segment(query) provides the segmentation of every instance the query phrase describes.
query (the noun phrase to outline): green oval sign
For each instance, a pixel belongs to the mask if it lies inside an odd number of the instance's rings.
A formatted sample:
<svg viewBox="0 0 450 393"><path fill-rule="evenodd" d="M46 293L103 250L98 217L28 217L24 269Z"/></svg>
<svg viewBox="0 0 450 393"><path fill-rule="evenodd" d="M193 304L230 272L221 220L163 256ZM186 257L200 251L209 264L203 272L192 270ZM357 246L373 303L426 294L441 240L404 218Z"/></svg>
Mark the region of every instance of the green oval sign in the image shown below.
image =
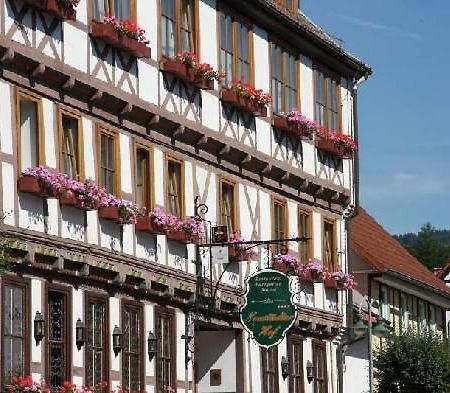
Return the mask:
<svg viewBox="0 0 450 393"><path fill-rule="evenodd" d="M275 270L269 269L265 269L259 271L248 277L246 284L247 290L245 297L245 302L240 311L241 322L254 340L261 346L268 348L277 344L282 341L286 333L293 325L297 317L297 309L293 302L293 298L294 294L291 288L290 278L285 274Z"/></svg>

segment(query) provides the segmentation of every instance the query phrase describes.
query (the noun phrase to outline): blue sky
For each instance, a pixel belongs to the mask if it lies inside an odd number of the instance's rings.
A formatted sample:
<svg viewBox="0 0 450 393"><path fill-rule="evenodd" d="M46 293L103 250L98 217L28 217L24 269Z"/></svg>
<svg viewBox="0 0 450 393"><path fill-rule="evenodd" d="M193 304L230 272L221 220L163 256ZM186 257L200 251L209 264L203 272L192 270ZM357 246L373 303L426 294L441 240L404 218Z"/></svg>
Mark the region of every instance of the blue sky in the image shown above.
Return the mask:
<svg viewBox="0 0 450 393"><path fill-rule="evenodd" d="M344 41L344 47L371 65L375 73L359 89L361 181L361 203L390 233L401 233L419 230L420 226L428 221L438 228L450 228L450 136L449 132L450 104L445 95L450 91L450 52L448 44L449 37L450 1L442 0L301 0L302 11L330 34Z"/></svg>

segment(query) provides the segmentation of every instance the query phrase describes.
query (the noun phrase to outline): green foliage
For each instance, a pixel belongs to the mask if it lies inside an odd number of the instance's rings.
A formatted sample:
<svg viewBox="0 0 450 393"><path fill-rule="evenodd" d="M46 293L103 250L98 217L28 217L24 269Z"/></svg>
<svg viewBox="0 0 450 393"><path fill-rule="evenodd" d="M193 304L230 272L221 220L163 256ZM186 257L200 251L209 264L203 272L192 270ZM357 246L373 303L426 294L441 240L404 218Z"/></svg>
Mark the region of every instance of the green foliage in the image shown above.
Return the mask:
<svg viewBox="0 0 450 393"><path fill-rule="evenodd" d="M422 226L420 231L416 234L410 233L394 236L405 248L423 264L429 268L440 267L450 258L450 230L438 230L429 223L427 223Z"/></svg>
<svg viewBox="0 0 450 393"><path fill-rule="evenodd" d="M13 263L13 259L11 256L11 250L12 242L9 240L4 238L0 232L0 275L2 275L6 273L10 268Z"/></svg>
<svg viewBox="0 0 450 393"><path fill-rule="evenodd" d="M393 335L386 340L381 349L375 354L374 362L377 393L450 393L450 348L448 343L430 334L421 335L413 334L405 334L398 336Z"/></svg>

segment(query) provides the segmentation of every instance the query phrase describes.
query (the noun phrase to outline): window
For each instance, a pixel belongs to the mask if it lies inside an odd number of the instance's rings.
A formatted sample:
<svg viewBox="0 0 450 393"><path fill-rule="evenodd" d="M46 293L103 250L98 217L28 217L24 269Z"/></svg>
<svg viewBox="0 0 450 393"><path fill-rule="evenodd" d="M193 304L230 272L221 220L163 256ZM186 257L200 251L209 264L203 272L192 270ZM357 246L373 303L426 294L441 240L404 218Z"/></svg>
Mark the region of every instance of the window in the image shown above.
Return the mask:
<svg viewBox="0 0 450 393"><path fill-rule="evenodd" d="M312 226L312 222L311 213L307 211L299 209L298 226L298 236L311 239L305 241L299 242L299 254L301 262L306 262L313 257L312 248L312 233L313 235Z"/></svg>
<svg viewBox="0 0 450 393"><path fill-rule="evenodd" d="M286 238L287 232L287 207L285 202L280 200L274 199L273 204L273 229L272 233L273 239L282 239ZM274 244L274 253L280 253L283 248L283 244Z"/></svg>
<svg viewBox="0 0 450 393"><path fill-rule="evenodd" d="M251 62L250 39L250 27L241 20L230 14L223 12L220 15L220 71L225 73L224 82L226 86L230 86L233 80L238 80L247 83L251 82Z"/></svg>
<svg viewBox="0 0 450 393"><path fill-rule="evenodd" d="M337 80L321 69L315 69L314 74L315 109L315 119L320 125L329 130L333 130L340 131L339 85Z"/></svg>
<svg viewBox="0 0 450 393"><path fill-rule="evenodd" d="M389 291L388 287L384 286L380 286L380 313L382 318L388 321L390 320L390 302Z"/></svg>
<svg viewBox="0 0 450 393"><path fill-rule="evenodd" d="M139 303L124 302L122 310L122 332L123 336L122 361L122 387L125 392L138 392L143 390L143 368L142 345L140 338L144 337L142 317L142 307Z"/></svg>
<svg viewBox="0 0 450 393"><path fill-rule="evenodd" d="M81 152L82 146L82 139L80 123L80 119L63 111L60 114L60 158L61 162L60 167L61 172L67 174L71 179L78 180L82 180L81 170L82 166Z"/></svg>
<svg viewBox="0 0 450 393"><path fill-rule="evenodd" d="M149 148L140 145L136 147L136 164L135 183L135 187L136 203L141 207L145 207L150 211L152 207L152 190L151 186L152 182L151 169L151 153Z"/></svg>
<svg viewBox="0 0 450 393"><path fill-rule="evenodd" d="M235 184L226 180L222 179L220 182L220 224L227 226L229 235L233 233L237 232L237 216L235 188Z"/></svg>
<svg viewBox="0 0 450 393"><path fill-rule="evenodd" d="M136 7L135 4L135 0L91 0L92 4L92 18L99 21L102 21L104 16L114 16L121 20L129 20L136 21L135 11Z"/></svg>
<svg viewBox="0 0 450 393"><path fill-rule="evenodd" d="M337 271L336 256L336 252L335 229L335 223L331 221L324 220L323 231L323 262L326 267L331 271Z"/></svg>
<svg viewBox="0 0 450 393"><path fill-rule="evenodd" d="M103 381L109 381L108 357L109 353L108 348L109 331L108 326L108 299L91 293L86 293L85 304L86 338L85 348L86 370L86 386L93 386Z"/></svg>
<svg viewBox="0 0 450 393"><path fill-rule="evenodd" d="M2 306L2 371L1 382L3 388L10 383L13 376L29 375L29 356L30 338L27 327L29 326L29 318L27 306L29 304L28 297L28 286L25 281L9 278L3 278Z"/></svg>
<svg viewBox="0 0 450 393"><path fill-rule="evenodd" d="M288 360L290 369L289 372L289 393L304 393L303 358L303 341L301 337L296 335L292 334L288 336Z"/></svg>
<svg viewBox="0 0 450 393"><path fill-rule="evenodd" d="M263 393L278 393L279 389L278 382L278 354L277 347L275 346L268 349L261 348L262 368L263 389Z"/></svg>
<svg viewBox="0 0 450 393"><path fill-rule="evenodd" d="M70 290L67 288L53 286L48 289L47 296L47 335L46 333L47 341L47 374L46 381L51 389L63 386L64 381L70 380L70 369L71 359L69 350L70 346L70 339L71 329L69 325L69 313L71 309L69 298Z"/></svg>
<svg viewBox="0 0 450 393"><path fill-rule="evenodd" d="M186 51L191 51L195 52L195 0L161 0L161 22L160 26L161 30L161 45L162 55L168 57L172 57L179 53Z"/></svg>
<svg viewBox="0 0 450 393"><path fill-rule="evenodd" d="M326 348L326 344L324 342L315 340L313 343L313 365L314 387L314 393L327 393L328 389L327 370Z"/></svg>
<svg viewBox="0 0 450 393"><path fill-rule="evenodd" d="M98 154L99 158L99 185L105 188L110 194L117 194L119 189L118 174L118 150L117 137L115 133L105 129L101 128L99 132L99 138L98 142L99 146L99 150Z"/></svg>
<svg viewBox="0 0 450 393"><path fill-rule="evenodd" d="M405 293L401 293L400 296L400 311L399 309L400 317L400 329L402 333L406 333L408 332L409 322L409 316L407 300L407 296Z"/></svg>
<svg viewBox="0 0 450 393"><path fill-rule="evenodd" d="M158 346L158 350L156 356L156 393L167 393L171 388L176 390L176 355L175 322L175 316L173 311L159 307L155 311L155 329Z"/></svg>
<svg viewBox="0 0 450 393"><path fill-rule="evenodd" d="M168 175L167 182L167 194L168 212L180 218L183 216L184 209L183 198L183 184L182 184L184 176L182 163L181 162L171 158L167 159L167 171Z"/></svg>
<svg viewBox="0 0 450 393"><path fill-rule="evenodd" d="M272 42L271 47L271 88L273 111L277 113L284 112L288 112L292 109L298 107L298 91L297 66L296 57L277 44Z"/></svg>
<svg viewBox="0 0 450 393"><path fill-rule="evenodd" d="M19 89L17 97L18 104L18 117L20 134L19 137L19 150L20 170L21 172L31 167L35 167L44 164L44 142L41 117L41 103L40 98Z"/></svg>

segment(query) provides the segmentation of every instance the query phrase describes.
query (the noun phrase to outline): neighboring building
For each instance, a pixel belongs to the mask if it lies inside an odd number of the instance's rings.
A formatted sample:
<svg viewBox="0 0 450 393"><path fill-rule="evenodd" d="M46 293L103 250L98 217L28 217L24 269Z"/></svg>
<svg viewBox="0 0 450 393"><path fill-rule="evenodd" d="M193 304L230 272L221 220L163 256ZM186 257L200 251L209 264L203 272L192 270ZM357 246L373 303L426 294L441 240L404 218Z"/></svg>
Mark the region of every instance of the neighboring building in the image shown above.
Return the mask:
<svg viewBox="0 0 450 393"><path fill-rule="evenodd" d="M447 261L441 268L437 268L433 269L433 273L440 279L449 287L450 287L450 261ZM450 335L450 311L446 311L446 329L447 337L449 337Z"/></svg>
<svg viewBox="0 0 450 393"><path fill-rule="evenodd" d="M214 310L191 306L213 294L198 278L219 277L224 267L219 264L210 265L209 252L162 234L149 233L131 224L119 225L114 219L115 210L85 210L73 205L72 195L62 194L58 199L47 190L23 181L22 171L41 165L80 181L91 179L112 194L151 209L157 207L182 219L195 213L196 202L208 205L207 221L228 226L229 233L239 231L247 241L301 236L311 240L287 245L293 254L320 260L331 270L347 269L346 227L344 217L354 203L354 161L316 147L315 140L304 140L272 127L272 111L264 118L224 103L219 83L211 90L202 90L162 69L161 60L188 48L198 53L201 60L226 73L225 86L238 77L273 95L275 112L285 112L295 107L327 129L353 136L355 84L372 71L363 63L346 52L298 10L293 1L238 0L80 0L74 20L64 20L36 8L36 0L0 0L0 209L6 214L1 228L12 240L17 264L1 281L1 391L12 375L29 374L36 379L45 378L54 389L68 379L81 386L108 380L111 388L153 392L316 392L334 392L337 388L336 346L346 319L347 293L325 288L322 283L306 283L299 288L300 319L278 348L263 351L247 338L236 314L246 276L271 262L263 246L256 260L230 264L217 289ZM146 55L147 48L137 48L95 23L106 12L135 21L147 31L152 56L137 59L130 54ZM147 336L154 333L158 350L154 357L147 355ZM281 357L288 358L290 377L282 379ZM77 342L76 335L82 322L86 328L85 342ZM306 381L306 363L313 362L313 382ZM45 327L40 337L40 312Z"/></svg>
<svg viewBox="0 0 450 393"><path fill-rule="evenodd" d="M379 308L372 307L371 316L374 323L379 319L385 322L394 333L407 332L419 332L430 331L446 337L445 324L445 311L450 309L450 289L414 257L395 239L376 222L364 209L360 208L359 213L350 223L350 239L351 247L350 254L353 272L359 285L353 292L353 298L355 309L355 320L360 309L366 320L368 319L367 299L378 302ZM368 390L368 342L367 337L349 346L346 352L344 380L346 393L360 393ZM375 350L381 344L380 340L373 335L373 342Z"/></svg>

